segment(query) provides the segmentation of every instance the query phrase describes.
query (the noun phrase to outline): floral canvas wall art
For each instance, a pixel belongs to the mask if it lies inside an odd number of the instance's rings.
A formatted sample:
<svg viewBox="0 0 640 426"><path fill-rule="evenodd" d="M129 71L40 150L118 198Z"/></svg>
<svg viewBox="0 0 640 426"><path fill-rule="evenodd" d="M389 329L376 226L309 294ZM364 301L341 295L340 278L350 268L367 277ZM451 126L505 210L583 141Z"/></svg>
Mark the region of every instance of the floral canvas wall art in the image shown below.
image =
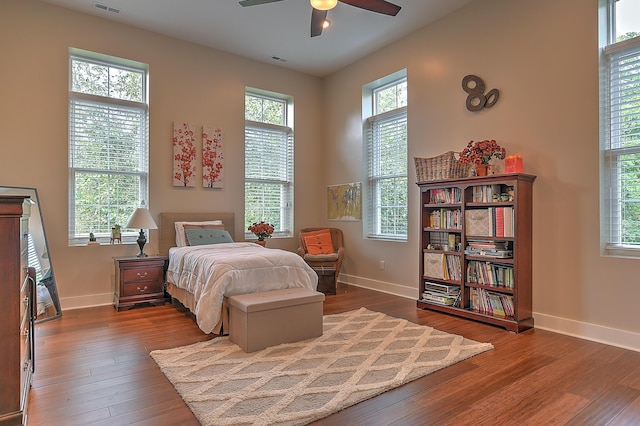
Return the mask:
<svg viewBox="0 0 640 426"><path fill-rule="evenodd" d="M208 188L223 188L224 174L224 154L223 133L220 128L213 128L209 126L203 126L202 131L202 169L203 187Z"/></svg>
<svg viewBox="0 0 640 426"><path fill-rule="evenodd" d="M174 122L173 149L173 186L188 187L195 187L196 161L196 154L194 125L184 122Z"/></svg>

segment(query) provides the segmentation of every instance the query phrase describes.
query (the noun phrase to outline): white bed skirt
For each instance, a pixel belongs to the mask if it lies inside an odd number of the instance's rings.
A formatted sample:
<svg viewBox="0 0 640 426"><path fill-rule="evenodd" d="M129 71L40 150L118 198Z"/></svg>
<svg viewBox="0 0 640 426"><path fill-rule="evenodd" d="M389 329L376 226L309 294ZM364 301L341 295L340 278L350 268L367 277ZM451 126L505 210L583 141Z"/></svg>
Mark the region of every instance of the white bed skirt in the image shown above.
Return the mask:
<svg viewBox="0 0 640 426"><path fill-rule="evenodd" d="M177 300L193 314L195 311L195 297L184 289L178 287L171 283L167 282L166 285L166 289L167 293ZM219 335L228 333L228 321L229 309L227 297L224 297L220 319L213 329L211 333Z"/></svg>

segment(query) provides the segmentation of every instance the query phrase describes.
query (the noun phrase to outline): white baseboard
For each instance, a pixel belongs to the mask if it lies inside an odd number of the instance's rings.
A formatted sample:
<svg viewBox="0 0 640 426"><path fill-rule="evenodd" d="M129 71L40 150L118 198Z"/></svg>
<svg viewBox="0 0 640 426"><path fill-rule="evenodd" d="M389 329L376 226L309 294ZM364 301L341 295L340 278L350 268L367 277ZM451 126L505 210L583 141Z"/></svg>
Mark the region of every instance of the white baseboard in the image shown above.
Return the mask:
<svg viewBox="0 0 640 426"><path fill-rule="evenodd" d="M69 310L101 306L109 305L113 304L113 293L104 293L102 294L98 294L82 296L61 298L60 301L62 311Z"/></svg>
<svg viewBox="0 0 640 426"><path fill-rule="evenodd" d="M535 312L533 313L535 328L558 333L596 342L631 350L640 352L640 333L617 329L599 325L582 322ZM412 299L418 299L418 289L391 283L343 274L339 275L339 281L351 285L365 288Z"/></svg>
<svg viewBox="0 0 640 426"><path fill-rule="evenodd" d="M590 323L581 322L569 319L533 312L535 328L554 332L588 340L622 348L640 352L640 333L617 329Z"/></svg>
<svg viewBox="0 0 640 426"><path fill-rule="evenodd" d="M338 281L346 284L369 289L415 300L418 298L418 290L416 286L415 288L397 284L360 277L341 273L339 276Z"/></svg>

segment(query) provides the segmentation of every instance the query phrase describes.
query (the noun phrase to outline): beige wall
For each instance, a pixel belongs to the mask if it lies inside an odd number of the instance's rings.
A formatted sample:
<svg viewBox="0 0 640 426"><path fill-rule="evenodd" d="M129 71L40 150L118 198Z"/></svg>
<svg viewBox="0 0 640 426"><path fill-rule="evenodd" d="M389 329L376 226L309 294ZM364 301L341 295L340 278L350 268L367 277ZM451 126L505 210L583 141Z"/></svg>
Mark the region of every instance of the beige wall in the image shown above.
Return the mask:
<svg viewBox="0 0 640 426"><path fill-rule="evenodd" d="M88 247L69 247L67 243L68 203L67 153L68 49L74 47L139 61L149 65L150 99L150 210L157 220L160 212L199 211L232 211L237 214L236 239L242 240L244 181L244 88L250 86L293 96L296 108L294 128L296 135L295 157L296 227L312 225L323 219L317 195L312 189L322 187L316 176L322 173L320 133L321 79L242 58L31 0L9 0L0 2L0 46L2 91L0 96L0 118L2 125L0 168L0 185L31 186L38 188L55 272L64 308L109 302L113 291L113 256L137 254L137 245ZM172 183L172 124L176 120L222 127L224 132L226 164L225 188L221 190L173 188ZM295 238L269 241L269 246L294 250L297 246ZM150 242L145 251L152 254L157 252L157 231L151 231Z"/></svg>
<svg viewBox="0 0 640 426"><path fill-rule="evenodd" d="M243 90L245 85L285 93L296 97L296 229L321 223L339 226L345 232L347 251L343 272L346 281L416 298L418 291L418 192L410 159L410 240L405 243L364 240L361 222L326 222L324 188L329 184L362 181L361 89L364 84L406 67L409 80L409 156L431 156L462 148L470 140L491 138L525 158L525 171L538 176L534 186L534 312L537 326L640 349L639 260L603 257L599 254L597 1L576 0L477 0L455 13L323 80L54 7L32 0L0 2L0 74L3 84L0 112L3 131L0 162L0 184L39 187L51 251L64 306L76 306L102 300L112 292L112 256L136 253L137 246L67 247L67 52L71 46L145 62L150 65L151 117L150 209L156 218L161 211L234 211L241 220L243 204ZM171 186L171 130L174 119L219 126L226 132L226 182L224 190L176 189ZM465 109L461 80L465 74L476 74L502 93L494 108L473 114ZM270 240L270 246L294 250L295 240ZM385 260L385 270L378 269L378 260Z"/></svg>
<svg viewBox="0 0 640 426"><path fill-rule="evenodd" d="M473 2L455 13L344 69L325 80L325 105L330 155L337 159L329 165L327 184L363 180L361 148L361 89L364 84L403 68L407 68L409 91L410 238L407 243L363 240L360 223L341 223L348 247L344 270L347 281L417 296L419 251L418 196L412 160L414 156L429 157L451 150L459 151L471 140L495 139L511 153L519 153L524 157L525 171L538 176L534 186L534 307L536 325L640 349L640 310L637 306L640 295L640 261L606 257L599 255L598 130L598 86L597 1L557 0L483 0ZM467 111L461 81L466 74L475 74L484 79L488 88L500 89L500 99L494 107L477 113ZM385 270L378 270L378 260L385 260Z"/></svg>

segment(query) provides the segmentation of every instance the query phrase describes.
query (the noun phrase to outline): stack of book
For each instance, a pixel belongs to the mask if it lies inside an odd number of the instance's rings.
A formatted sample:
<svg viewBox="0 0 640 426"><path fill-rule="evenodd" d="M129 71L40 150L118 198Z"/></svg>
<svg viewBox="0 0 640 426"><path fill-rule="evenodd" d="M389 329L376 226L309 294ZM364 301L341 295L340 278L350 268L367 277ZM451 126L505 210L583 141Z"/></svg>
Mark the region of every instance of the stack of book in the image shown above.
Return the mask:
<svg viewBox="0 0 640 426"><path fill-rule="evenodd" d="M424 285L423 300L433 303L449 306L459 306L460 298L460 287L455 285L449 285L425 281Z"/></svg>
<svg viewBox="0 0 640 426"><path fill-rule="evenodd" d="M465 250L465 254L472 255L485 256L499 258L513 258L513 251L509 247L509 243L505 241L485 241L479 240L477 241L468 241L467 246Z"/></svg>

